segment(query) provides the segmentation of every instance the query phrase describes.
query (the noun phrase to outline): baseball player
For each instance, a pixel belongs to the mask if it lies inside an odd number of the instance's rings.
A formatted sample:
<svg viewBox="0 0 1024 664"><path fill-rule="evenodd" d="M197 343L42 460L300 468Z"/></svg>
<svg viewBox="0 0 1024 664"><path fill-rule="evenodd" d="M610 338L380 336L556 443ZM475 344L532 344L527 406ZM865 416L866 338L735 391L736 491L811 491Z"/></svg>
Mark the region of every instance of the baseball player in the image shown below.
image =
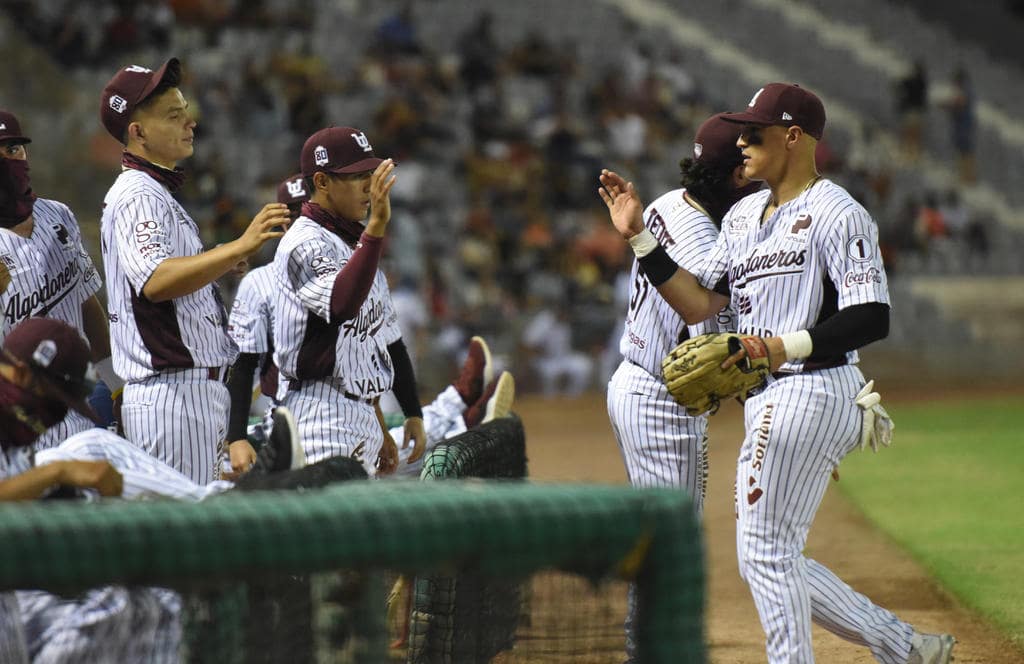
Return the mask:
<svg viewBox="0 0 1024 664"><path fill-rule="evenodd" d="M864 413L855 401L866 380L856 366L858 348L887 335L889 315L887 283L877 244L878 229L868 213L841 187L817 174L813 153L826 125L823 103L810 91L792 84L771 83L756 91L745 112L723 116L742 127L737 144L742 152L745 177L766 182L769 188L742 199L727 213L718 239L705 264L694 274L678 267L641 216L642 205L633 186L611 171L601 173L602 193L616 228L629 240L652 285L691 324L713 316L731 301L736 311L738 332L763 339L773 373L766 385L745 400L746 435L737 464L737 541L740 572L749 585L765 631L769 663L812 662L811 620L841 637L868 647L878 662L948 664L955 641L949 634L923 634L854 590L819 563L802 555L807 535L834 468L860 441ZM727 359L724 367L743 358L744 350Z"/></svg>
<svg viewBox="0 0 1024 664"><path fill-rule="evenodd" d="M668 392L661 377L661 359L681 341L708 332L733 329L732 312L726 307L713 318L688 327L651 285L637 260L631 270L629 305L625 327L619 346L623 359L609 383L607 397L609 416L621 450L631 485L642 487L679 487L691 494L697 514L701 513L706 481L706 416L690 417ZM693 157L681 161L683 187L663 194L644 210L644 219L677 264L695 271L715 244L722 217L735 201L761 187L744 179L740 152L736 144L740 129L717 114L705 121L698 129L694 141Z"/></svg>
<svg viewBox="0 0 1024 664"><path fill-rule="evenodd" d="M167 497L196 501L232 488L228 481L201 486L106 429L93 428L76 435L56 447L33 454L33 439L70 409L90 419L96 418L84 401L91 388L87 376L89 349L74 328L56 319L30 318L9 332L0 353L0 500L40 499L57 486L78 488L99 496L121 496L128 499ZM37 661L178 661L180 601L174 593L162 589L132 588L110 587L93 589L70 601L38 590L0 595L0 660L4 662ZM265 480L302 467L304 459L289 412L281 408L275 415L270 444L261 449L257 471L244 477L239 488L264 488Z"/></svg>
<svg viewBox="0 0 1024 664"><path fill-rule="evenodd" d="M0 197L0 307L3 311L3 320L0 324L0 340L18 323L32 316L47 316L66 321L87 338L92 350L91 357L100 376L111 389L119 389L122 382L113 371L105 311L95 295L102 283L87 252L83 248L78 223L69 208L62 203L37 197L31 189L27 146L32 140L22 132L19 120L11 113L0 110ZM72 409L65 419L37 439L36 450L49 448L73 434L95 425L88 419Z"/></svg>
<svg viewBox="0 0 1024 664"><path fill-rule="evenodd" d="M230 398L223 380L237 349L226 331L227 317L215 280L257 251L266 241L279 237L289 220L286 206L276 203L265 206L239 238L204 252L197 226L173 196L185 177L177 164L192 155L194 121L178 85L181 70L179 61L173 58L155 71L135 65L120 69L103 90L100 117L109 134L125 145L122 161L123 170L105 197L101 228L103 260L106 269L114 369L126 381L120 415L127 438L201 485L220 477ZM248 467L256 454L244 439L228 446L233 466Z"/></svg>
<svg viewBox="0 0 1024 664"><path fill-rule="evenodd" d="M392 390L406 417L403 446L414 440L413 462L424 453L426 436L412 364L402 339L384 273L377 267L390 214L389 192L395 181L393 160L376 158L366 134L352 127L331 127L312 134L302 148L300 162L312 198L302 206L302 213L279 244L273 264L279 294L274 309L275 360L289 387L282 401L295 415L307 457L313 461L332 455L352 456L363 460L371 476L377 472L378 459L382 473L392 472L398 460L394 442L385 437L379 396Z"/></svg>

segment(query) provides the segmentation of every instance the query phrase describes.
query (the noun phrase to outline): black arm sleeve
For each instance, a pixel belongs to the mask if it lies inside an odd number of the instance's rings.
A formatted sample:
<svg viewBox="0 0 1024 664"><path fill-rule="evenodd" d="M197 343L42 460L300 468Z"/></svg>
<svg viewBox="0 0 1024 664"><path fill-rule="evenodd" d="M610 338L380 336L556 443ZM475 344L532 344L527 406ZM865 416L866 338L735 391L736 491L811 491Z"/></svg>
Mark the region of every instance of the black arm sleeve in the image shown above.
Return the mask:
<svg viewBox="0 0 1024 664"><path fill-rule="evenodd" d="M880 303L866 303L841 309L831 316L808 330L812 340L813 350L807 360L812 361L823 361L842 356L846 352L860 348L874 341L885 338L888 334L890 309L889 305Z"/></svg>
<svg viewBox="0 0 1024 664"><path fill-rule="evenodd" d="M392 390L406 417L422 417L422 411L419 400L415 376L412 363L403 340L401 338L387 347L395 372L394 384Z"/></svg>
<svg viewBox="0 0 1024 664"><path fill-rule="evenodd" d="M248 416L252 400L252 390L254 374L259 364L260 355L255 353L240 353L231 368L227 383L231 401L227 437L229 443L246 438L248 420Z"/></svg>

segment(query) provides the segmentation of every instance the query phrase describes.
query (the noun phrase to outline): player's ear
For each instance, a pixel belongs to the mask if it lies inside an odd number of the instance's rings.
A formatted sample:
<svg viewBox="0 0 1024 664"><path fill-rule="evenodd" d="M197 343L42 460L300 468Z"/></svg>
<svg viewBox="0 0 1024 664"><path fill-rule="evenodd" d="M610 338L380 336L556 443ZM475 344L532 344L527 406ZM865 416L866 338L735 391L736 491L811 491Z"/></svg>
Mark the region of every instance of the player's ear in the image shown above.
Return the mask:
<svg viewBox="0 0 1024 664"><path fill-rule="evenodd" d="M327 190L328 178L327 174L321 171L322 172L315 172L312 178L315 189L320 190Z"/></svg>
<svg viewBox="0 0 1024 664"><path fill-rule="evenodd" d="M137 120L129 123L126 132L126 143L133 139L140 141L145 140L145 134L142 126Z"/></svg>

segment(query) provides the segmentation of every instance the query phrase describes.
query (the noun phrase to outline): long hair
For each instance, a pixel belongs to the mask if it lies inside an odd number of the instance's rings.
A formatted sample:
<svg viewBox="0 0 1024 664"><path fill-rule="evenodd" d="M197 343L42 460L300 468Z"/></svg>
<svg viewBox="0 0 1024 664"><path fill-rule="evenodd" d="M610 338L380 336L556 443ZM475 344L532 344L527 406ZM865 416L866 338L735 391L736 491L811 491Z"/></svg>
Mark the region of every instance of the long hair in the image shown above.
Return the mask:
<svg viewBox="0 0 1024 664"><path fill-rule="evenodd" d="M735 188L732 183L732 173L735 166L728 168L714 167L697 161L690 156L680 161L681 177L681 184L686 190L687 194L696 200L710 215L716 226L720 227L722 219L731 206L745 193Z"/></svg>

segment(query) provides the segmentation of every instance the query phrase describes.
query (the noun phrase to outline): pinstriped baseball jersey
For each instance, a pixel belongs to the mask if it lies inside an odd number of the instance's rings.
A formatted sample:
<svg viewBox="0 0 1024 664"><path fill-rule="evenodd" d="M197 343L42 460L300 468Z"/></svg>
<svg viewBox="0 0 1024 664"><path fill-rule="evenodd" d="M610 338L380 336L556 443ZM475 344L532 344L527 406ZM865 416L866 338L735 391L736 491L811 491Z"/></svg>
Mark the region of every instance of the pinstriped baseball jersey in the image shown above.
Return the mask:
<svg viewBox="0 0 1024 664"><path fill-rule="evenodd" d="M280 399L287 388L283 378L278 380L276 394L266 394L268 387L268 381L264 380L273 362L274 301L281 286L275 279L272 265L266 265L252 270L245 275L239 284L229 318L228 331L241 353L254 353L262 356L260 371L261 385L267 397Z"/></svg>
<svg viewBox="0 0 1024 664"><path fill-rule="evenodd" d="M329 324L331 296L335 277L355 251L339 237L307 217L298 217L279 244L273 264L274 275L279 285L274 323L275 359L282 374L289 379L337 378L347 392L364 397L374 397L390 391L395 373L386 347L401 338L401 333L384 274L378 268L372 287L355 317L337 326Z"/></svg>
<svg viewBox="0 0 1024 664"><path fill-rule="evenodd" d="M658 293L639 268L639 262L634 260L632 268L629 306L624 333L620 342L620 351L625 359L641 367L654 376L661 376L661 360L673 348L686 339L710 332L732 329L732 315L729 309L722 310L717 320L710 319L687 327L679 315ZM690 205L684 198L684 189L676 189L661 196L649 205L644 212L645 227L653 233L675 262L684 269L694 273L703 263L707 254L714 246L718 236L718 230L713 221L703 212Z"/></svg>
<svg viewBox="0 0 1024 664"><path fill-rule="evenodd" d="M726 276L737 317L737 329L741 333L768 337L809 328L840 309L863 303L889 303L887 280L878 246L878 230L870 215L841 187L824 178L779 208L762 225L761 216L771 192L764 190L743 198L726 215L718 242L709 256L700 279L706 287L713 288ZM803 362L788 362L781 367L785 371L801 371ZM857 363L857 351L850 351L846 358L848 363Z"/></svg>
<svg viewBox="0 0 1024 664"><path fill-rule="evenodd" d="M0 229L0 305L3 311L3 322L0 326L0 342L6 337L7 332L23 320L32 316L46 316L64 321L79 331L83 330L82 304L100 289L102 283L90 257L83 247L79 227L70 209L60 202L37 198L33 210L34 227L29 237L23 237L7 229ZM66 418L39 438L35 445L38 450L52 447L71 434L91 428L94 424L72 410Z"/></svg>
<svg viewBox="0 0 1024 664"><path fill-rule="evenodd" d="M106 195L101 223L102 251L107 280L112 354L115 372L128 382L140 380L168 368L203 367L223 367L233 362L237 349L226 332L227 317L217 286L211 283L188 295L158 303L151 302L142 295L143 287L162 261L168 258L196 255L204 251L197 226L166 188L149 175L139 170L129 169L122 172Z"/></svg>

